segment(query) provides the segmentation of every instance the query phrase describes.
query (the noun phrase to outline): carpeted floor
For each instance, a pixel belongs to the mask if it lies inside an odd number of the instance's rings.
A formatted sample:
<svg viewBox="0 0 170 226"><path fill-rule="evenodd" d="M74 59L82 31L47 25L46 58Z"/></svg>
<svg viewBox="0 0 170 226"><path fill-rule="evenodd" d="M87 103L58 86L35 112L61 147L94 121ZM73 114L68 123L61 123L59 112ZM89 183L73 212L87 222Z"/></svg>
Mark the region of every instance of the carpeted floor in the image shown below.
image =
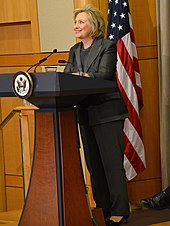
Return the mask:
<svg viewBox="0 0 170 226"><path fill-rule="evenodd" d="M163 210L159 211L146 209L139 209L132 211L130 218L128 219L128 223L123 226L170 226L170 209ZM0 212L0 225L9 226L17 226L21 212L22 211L10 211L8 212Z"/></svg>
<svg viewBox="0 0 170 226"><path fill-rule="evenodd" d="M155 226L170 226L170 209L162 210L157 211L159 210L141 209L139 209L132 212L127 224L124 225L129 226L146 226L150 225Z"/></svg>

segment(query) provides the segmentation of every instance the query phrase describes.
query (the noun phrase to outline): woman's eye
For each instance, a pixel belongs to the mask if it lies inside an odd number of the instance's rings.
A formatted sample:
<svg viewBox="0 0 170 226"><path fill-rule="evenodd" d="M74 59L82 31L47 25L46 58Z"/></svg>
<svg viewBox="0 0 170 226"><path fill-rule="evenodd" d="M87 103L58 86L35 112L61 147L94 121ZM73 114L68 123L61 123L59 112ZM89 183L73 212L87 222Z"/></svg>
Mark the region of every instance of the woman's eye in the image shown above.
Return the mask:
<svg viewBox="0 0 170 226"><path fill-rule="evenodd" d="M73 23L78 24L83 24L85 22L81 20L80 21L76 21Z"/></svg>

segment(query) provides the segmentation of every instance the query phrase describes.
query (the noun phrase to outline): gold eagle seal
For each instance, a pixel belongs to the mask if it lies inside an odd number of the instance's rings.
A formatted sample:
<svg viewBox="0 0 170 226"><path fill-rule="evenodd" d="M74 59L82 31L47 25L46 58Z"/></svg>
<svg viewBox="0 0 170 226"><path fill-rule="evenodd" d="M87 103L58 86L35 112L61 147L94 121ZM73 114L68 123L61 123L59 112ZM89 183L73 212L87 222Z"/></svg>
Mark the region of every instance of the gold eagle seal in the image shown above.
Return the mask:
<svg viewBox="0 0 170 226"><path fill-rule="evenodd" d="M27 72L20 71L15 74L14 73L13 82L13 90L16 96L23 99L27 99L32 93L33 87L33 83L31 75Z"/></svg>

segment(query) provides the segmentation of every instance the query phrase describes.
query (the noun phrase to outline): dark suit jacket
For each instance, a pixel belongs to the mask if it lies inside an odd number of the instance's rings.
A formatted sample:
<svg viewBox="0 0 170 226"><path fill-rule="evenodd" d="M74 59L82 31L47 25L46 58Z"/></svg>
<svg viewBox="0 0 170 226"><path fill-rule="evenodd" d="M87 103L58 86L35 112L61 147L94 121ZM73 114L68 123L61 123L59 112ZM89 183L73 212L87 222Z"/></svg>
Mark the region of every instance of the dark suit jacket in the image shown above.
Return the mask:
<svg viewBox="0 0 170 226"><path fill-rule="evenodd" d="M111 121L118 120L126 118L128 114L126 106L123 100L117 85L115 73L116 69L117 56L116 45L112 41L103 39L102 38L98 38L94 40L94 41L90 49L89 56L86 65L84 65L84 72L88 73L91 78L99 78L114 81L116 85L116 87L113 93L108 93L95 95L91 95L78 107L79 111L79 124L85 124L89 123L90 125L94 125ZM64 71L67 73L82 72L81 58L80 55L81 47L82 43L81 42L74 45L70 50L69 56L68 63Z"/></svg>

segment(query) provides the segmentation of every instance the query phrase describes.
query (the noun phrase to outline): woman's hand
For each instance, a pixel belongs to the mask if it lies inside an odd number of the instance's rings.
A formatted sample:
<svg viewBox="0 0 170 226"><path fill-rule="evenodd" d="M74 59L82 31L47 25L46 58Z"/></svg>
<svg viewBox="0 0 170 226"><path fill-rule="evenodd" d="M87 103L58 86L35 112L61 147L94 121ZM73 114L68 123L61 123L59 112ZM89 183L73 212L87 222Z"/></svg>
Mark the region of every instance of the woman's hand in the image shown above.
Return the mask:
<svg viewBox="0 0 170 226"><path fill-rule="evenodd" d="M84 76L85 77L90 77L88 73L85 73L81 71L77 72L73 72L72 75Z"/></svg>
<svg viewBox="0 0 170 226"><path fill-rule="evenodd" d="M78 72L75 72L71 74L75 75L80 76L80 73Z"/></svg>
<svg viewBox="0 0 170 226"><path fill-rule="evenodd" d="M83 75L81 76L90 77L88 73L83 73Z"/></svg>
<svg viewBox="0 0 170 226"><path fill-rule="evenodd" d="M74 75L88 77L90 77L88 73L80 72L73 72L75 73L71 73Z"/></svg>

